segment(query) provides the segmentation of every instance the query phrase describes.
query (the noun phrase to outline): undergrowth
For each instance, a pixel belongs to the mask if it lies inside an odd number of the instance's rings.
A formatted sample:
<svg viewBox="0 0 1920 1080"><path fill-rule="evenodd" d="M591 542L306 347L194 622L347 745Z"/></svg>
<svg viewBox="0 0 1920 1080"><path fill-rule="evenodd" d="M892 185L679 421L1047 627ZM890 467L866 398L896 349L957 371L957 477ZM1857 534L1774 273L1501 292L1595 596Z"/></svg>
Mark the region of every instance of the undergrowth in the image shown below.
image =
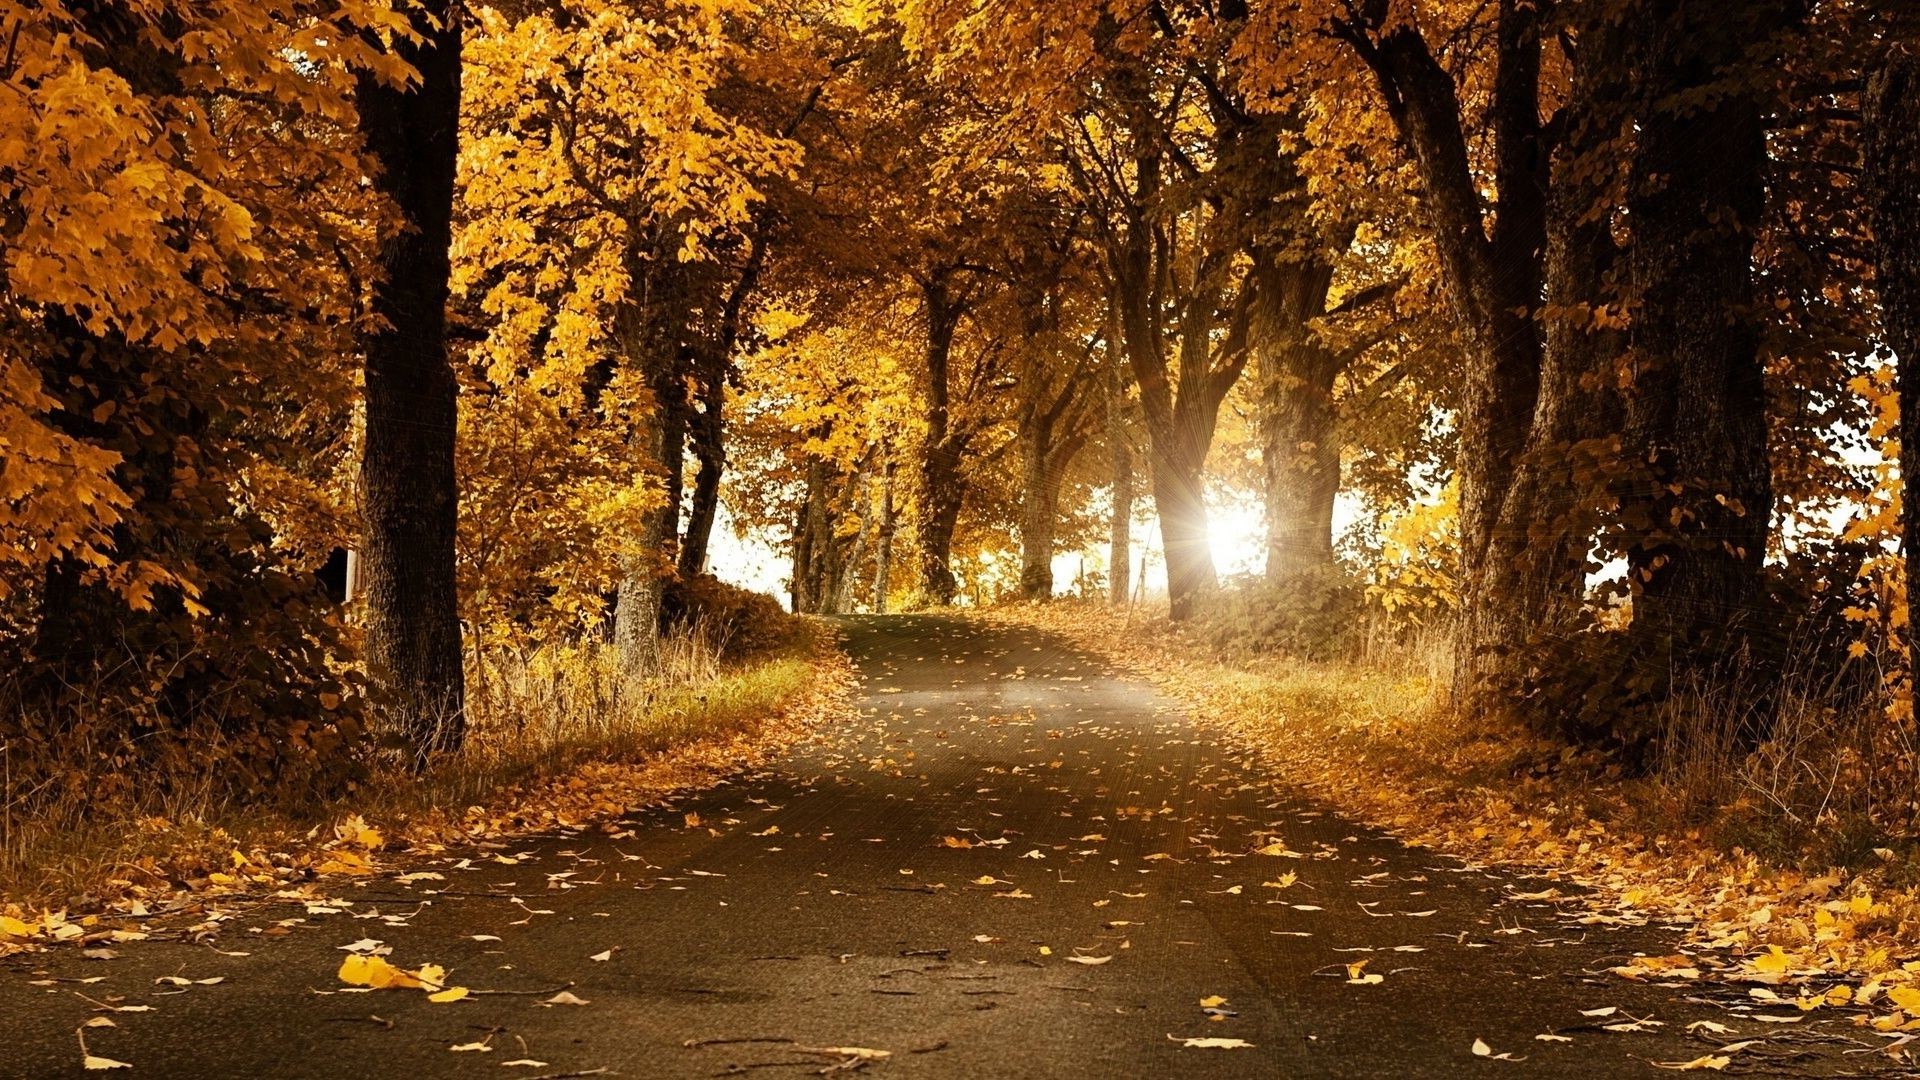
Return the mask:
<svg viewBox="0 0 1920 1080"><path fill-rule="evenodd" d="M1660 750L1646 770L1632 774L1602 754L1556 743L1509 719L1464 713L1453 705L1448 683L1451 661L1443 635L1418 632L1372 641L1337 661L1244 650L1223 653L1205 626L1182 628L1135 610L1056 602L1003 609L996 616L1043 627L1154 679L1250 755L1276 780L1357 818L1393 829L1405 839L1470 858L1563 873L1624 919L1658 916L1694 928L1694 941L1734 953L1730 968L1749 980L1778 981L1784 956L1794 969L1858 978L1862 1002L1884 981L1908 978L1889 971L1890 957L1907 956L1920 933L1920 872L1915 865L1915 767L1920 755L1911 724L1895 720L1877 679L1853 679L1843 693L1830 681L1792 673L1774 684L1768 736L1757 746L1739 742L1730 718L1751 716L1750 702L1703 693L1676 693L1662 706Z"/></svg>
<svg viewBox="0 0 1920 1080"><path fill-rule="evenodd" d="M623 676L612 647L596 639L496 650L468 658L468 739L462 751L419 773L377 753L361 753L341 781L326 788L291 787L267 796L221 789L211 770L161 777L102 796L87 777L112 762L82 753L55 763L36 756L30 768L16 766L30 748L0 744L0 900L26 905L92 907L121 896L200 887L230 870L236 851L296 852L309 841L331 838L331 824L349 813L377 822L393 842L429 841L538 821L557 788L572 788L576 797L597 786L617 796L633 777L612 774L697 744L721 744L750 738L814 686L832 649L820 625L802 619L779 631L695 619L664 638L659 667L643 681Z"/></svg>

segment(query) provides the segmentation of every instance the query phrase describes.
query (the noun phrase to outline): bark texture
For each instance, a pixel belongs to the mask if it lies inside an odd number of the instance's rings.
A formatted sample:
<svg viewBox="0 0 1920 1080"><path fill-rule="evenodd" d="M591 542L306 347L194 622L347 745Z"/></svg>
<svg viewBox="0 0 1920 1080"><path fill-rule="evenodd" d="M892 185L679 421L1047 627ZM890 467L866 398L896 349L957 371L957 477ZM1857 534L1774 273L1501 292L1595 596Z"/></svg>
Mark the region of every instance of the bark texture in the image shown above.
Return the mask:
<svg viewBox="0 0 1920 1080"><path fill-rule="evenodd" d="M1312 336L1310 321L1325 314L1333 268L1318 260L1277 261L1261 258L1254 266L1256 296L1250 318L1249 341L1257 364L1261 398L1259 418L1267 526L1266 576L1271 580L1333 567L1333 510L1340 483L1340 448L1333 388L1343 365L1340 357Z"/></svg>
<svg viewBox="0 0 1920 1080"><path fill-rule="evenodd" d="M1778 5L1763 2L1741 5L1751 18L1729 19L1726 5L1697 0L1654 3L1655 19L1645 38L1644 89L1650 110L1641 123L1627 202L1634 236L1627 266L1634 311L1628 342L1632 378L1627 415L1628 446L1644 471L1622 511L1639 541L1627 551L1634 592L1633 640L1641 677L1666 681L1649 689L1664 693L1695 677L1721 676L1730 665L1752 660L1761 635L1778 621L1767 605L1763 567L1773 503L1767 447L1767 405L1754 302L1753 236L1764 209L1767 159L1762 107L1733 66L1751 51L1753 28L1785 23Z"/></svg>
<svg viewBox="0 0 1920 1080"><path fill-rule="evenodd" d="M1903 488L1902 540L1909 604L1920 595L1920 58L1910 52L1890 55L1870 73L1864 97L1865 177L1875 243L1875 257L1885 342L1897 358L1897 390L1900 413L1900 470Z"/></svg>
<svg viewBox="0 0 1920 1080"><path fill-rule="evenodd" d="M1131 532L1135 493L1134 457L1126 425L1124 376L1118 365L1113 365L1109 376L1106 429L1110 459L1111 503L1109 525L1108 595L1110 604L1126 605L1131 599Z"/></svg>
<svg viewBox="0 0 1920 1080"><path fill-rule="evenodd" d="M955 424L952 415L952 346L965 305L954 296L946 275L936 274L923 285L926 325L926 429L917 496L921 588L927 600L940 606L952 603L958 586L951 567L952 541L966 493L961 466L970 433Z"/></svg>
<svg viewBox="0 0 1920 1080"><path fill-rule="evenodd" d="M411 14L421 43L395 45L422 76L417 86L397 89L363 75L358 91L361 133L379 169L373 183L398 206L404 225L379 245L380 279L373 292L372 309L386 325L365 337L365 442L360 475L364 517L363 558L367 661L386 693L393 721L420 754L458 749L464 736L464 682L455 574L457 510L455 463L456 383L448 358L446 329L451 227L460 104L461 17L455 0L423 0Z"/></svg>

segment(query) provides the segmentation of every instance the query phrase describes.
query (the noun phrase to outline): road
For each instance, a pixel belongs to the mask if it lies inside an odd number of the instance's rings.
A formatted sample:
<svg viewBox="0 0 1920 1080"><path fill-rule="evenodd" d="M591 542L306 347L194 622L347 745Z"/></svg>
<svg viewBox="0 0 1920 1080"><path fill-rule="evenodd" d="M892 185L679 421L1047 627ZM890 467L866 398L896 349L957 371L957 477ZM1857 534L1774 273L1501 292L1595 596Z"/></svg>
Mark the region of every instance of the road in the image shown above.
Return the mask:
<svg viewBox="0 0 1920 1080"><path fill-rule="evenodd" d="M1229 1077L1658 1075L1648 1062L1693 1060L1711 1048L1686 1025L1708 1019L1741 1036L1780 1034L1689 990L1630 982L1604 972L1634 954L1672 952L1671 932L1581 925L1559 905L1523 897L1546 888L1406 846L1288 795L1283 779L1259 775L1151 690L1036 632L932 615L848 619L845 642L863 674L863 716L822 732L769 769L635 812L619 824L419 861L402 869L442 876L341 886L338 913L266 904L209 945L135 942L98 961L68 951L12 960L0 978L8 1018L0 1075L78 1075L80 1025L102 1015L115 1025L83 1030L91 1053L132 1064L133 1076L254 1077L798 1076L856 1070L877 1077ZM401 967L435 962L478 995L437 1005L417 991L346 992L335 976L346 944L374 938Z"/></svg>

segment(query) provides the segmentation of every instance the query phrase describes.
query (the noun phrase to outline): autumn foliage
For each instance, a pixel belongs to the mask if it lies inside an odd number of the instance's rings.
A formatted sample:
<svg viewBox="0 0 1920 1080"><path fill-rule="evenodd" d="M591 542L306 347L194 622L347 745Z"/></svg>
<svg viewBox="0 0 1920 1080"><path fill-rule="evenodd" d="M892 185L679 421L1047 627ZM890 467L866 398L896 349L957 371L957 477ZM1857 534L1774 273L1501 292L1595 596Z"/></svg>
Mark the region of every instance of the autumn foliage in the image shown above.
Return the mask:
<svg viewBox="0 0 1920 1080"><path fill-rule="evenodd" d="M1761 762L1807 735L1813 704L1872 736L1844 766L1862 787L1910 793L1915 775L1909 623L1920 509L1905 491L1920 459L1920 166L1912 15L1899 3L1366 0L761 0L276 0L0 1L0 447L0 726L18 792L138 802L193 776L238 799L350 788L372 772L457 762L487 665L550 648L596 658L589 676L646 687L690 635L764 658L791 635L778 606L716 578L759 570L740 536L778 552L789 610L825 614L1077 594L1124 604L1147 585L1219 655L1326 660L1445 645L1450 706L1643 776L1706 753ZM1882 826L1914 818L1905 795L1875 803Z"/></svg>

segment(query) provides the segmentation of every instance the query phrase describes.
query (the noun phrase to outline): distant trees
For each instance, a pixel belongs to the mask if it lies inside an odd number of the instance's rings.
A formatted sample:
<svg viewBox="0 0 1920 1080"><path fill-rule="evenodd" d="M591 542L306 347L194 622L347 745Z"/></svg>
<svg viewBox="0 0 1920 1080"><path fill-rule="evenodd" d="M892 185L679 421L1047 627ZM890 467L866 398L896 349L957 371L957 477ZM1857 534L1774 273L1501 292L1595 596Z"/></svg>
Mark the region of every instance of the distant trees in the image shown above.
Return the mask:
<svg viewBox="0 0 1920 1080"><path fill-rule="evenodd" d="M1744 704L1716 735L1739 745L1767 737L1788 629L1833 609L1896 627L1888 521L1920 463L1913 21L1891 0L1805 6L1778 0L1294 0L760 6L737 0L166 2L18 5L0 70L0 221L8 301L0 335L0 639L20 713L44 742L108 697L127 759L216 741L273 776L289 761L335 760L374 715L397 756L423 761L461 746L465 675L476 651L582 635L606 635L628 679L650 678L674 589L703 572L729 521L783 545L792 607L818 613L1057 594L1056 555L1105 540L1077 589L1133 594L1133 508L1151 493L1174 618L1204 617L1217 582L1209 501L1231 488L1265 505L1263 615L1310 608L1325 622L1450 617L1461 704L1522 715L1542 733L1644 764L1674 703L1737 685ZM326 605L309 571L341 546L360 552L361 596L344 612ZM1898 434L1904 471L1864 460L1881 434ZM1920 499L1904 499L1904 547L1920 544ZM1825 657L1841 630L1808 624ZM1361 520L1336 536L1340 504Z"/></svg>

